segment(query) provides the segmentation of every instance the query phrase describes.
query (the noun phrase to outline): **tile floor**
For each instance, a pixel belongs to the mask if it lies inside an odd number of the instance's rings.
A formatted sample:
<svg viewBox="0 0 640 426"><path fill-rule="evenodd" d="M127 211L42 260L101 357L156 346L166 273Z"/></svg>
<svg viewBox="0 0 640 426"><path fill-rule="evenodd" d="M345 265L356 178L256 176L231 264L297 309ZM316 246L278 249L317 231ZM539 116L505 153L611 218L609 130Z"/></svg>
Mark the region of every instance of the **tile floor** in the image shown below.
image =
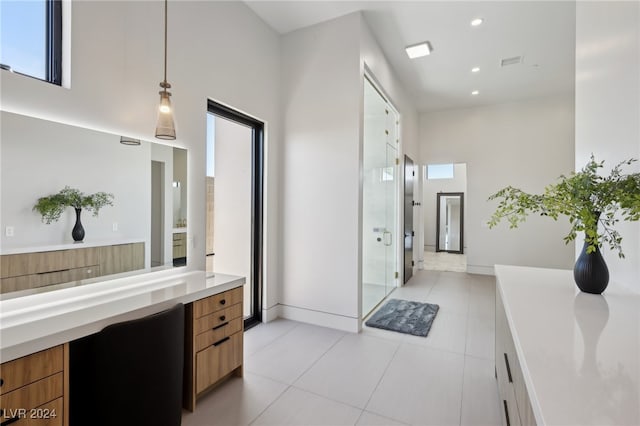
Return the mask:
<svg viewBox="0 0 640 426"><path fill-rule="evenodd" d="M499 425L501 421L493 361L495 280L491 277L452 272L419 271L406 286L395 290L389 297L437 303L441 306L429 335L425 338L365 327L361 333L355 334L284 320L259 325L245 333L245 377L232 379L199 400L196 412L183 414L183 426L244 425Z"/></svg>
<svg viewBox="0 0 640 426"><path fill-rule="evenodd" d="M466 254L458 254L443 252L434 252L424 250L424 269L427 270L448 271L457 272L466 272L467 268L466 259Z"/></svg>

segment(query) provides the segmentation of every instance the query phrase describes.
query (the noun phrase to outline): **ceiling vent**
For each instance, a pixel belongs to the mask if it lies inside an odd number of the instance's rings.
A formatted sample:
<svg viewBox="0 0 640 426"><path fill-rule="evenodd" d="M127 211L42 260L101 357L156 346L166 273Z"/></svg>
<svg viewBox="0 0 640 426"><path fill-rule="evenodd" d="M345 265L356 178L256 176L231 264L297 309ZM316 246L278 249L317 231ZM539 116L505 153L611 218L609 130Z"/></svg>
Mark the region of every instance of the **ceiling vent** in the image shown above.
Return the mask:
<svg viewBox="0 0 640 426"><path fill-rule="evenodd" d="M507 66L519 64L523 62L523 57L521 56L514 56L516 57L504 58L501 61L501 67L505 67Z"/></svg>

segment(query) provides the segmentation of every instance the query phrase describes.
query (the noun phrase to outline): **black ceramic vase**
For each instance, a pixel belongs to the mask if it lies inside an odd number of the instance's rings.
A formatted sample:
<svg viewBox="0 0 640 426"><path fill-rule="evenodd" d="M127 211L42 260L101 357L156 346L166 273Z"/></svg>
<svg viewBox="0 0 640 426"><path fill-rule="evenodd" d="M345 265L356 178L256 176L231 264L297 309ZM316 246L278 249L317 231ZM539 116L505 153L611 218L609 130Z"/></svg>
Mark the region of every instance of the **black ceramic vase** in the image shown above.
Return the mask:
<svg viewBox="0 0 640 426"><path fill-rule="evenodd" d="M81 212L82 210L78 208L75 209L76 215L76 221L72 231L72 236L75 242L82 242L84 238L85 234L85 232L80 220L81 216Z"/></svg>
<svg viewBox="0 0 640 426"><path fill-rule="evenodd" d="M594 294L601 294L607 287L609 280L609 272L606 264L598 247L597 246L595 252L587 253L588 243L585 242L582 251L575 264L574 269L574 279L579 289L584 292Z"/></svg>

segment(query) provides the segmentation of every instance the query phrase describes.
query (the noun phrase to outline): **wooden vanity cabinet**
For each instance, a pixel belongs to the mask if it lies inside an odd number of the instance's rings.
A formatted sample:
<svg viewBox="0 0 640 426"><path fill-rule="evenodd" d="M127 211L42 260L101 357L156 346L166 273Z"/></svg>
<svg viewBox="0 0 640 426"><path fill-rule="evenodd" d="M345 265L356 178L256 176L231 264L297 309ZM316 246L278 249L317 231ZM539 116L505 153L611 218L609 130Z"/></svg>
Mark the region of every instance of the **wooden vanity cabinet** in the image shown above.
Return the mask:
<svg viewBox="0 0 640 426"><path fill-rule="evenodd" d="M145 251L143 242L83 248L14 254L0 256L0 293L5 293L41 287L136 270L144 268Z"/></svg>
<svg viewBox="0 0 640 426"><path fill-rule="evenodd" d="M69 353L68 344L64 344L1 364L0 369L0 423L21 426L31 425L38 426L68 426L68 393L69 381L68 377Z"/></svg>
<svg viewBox="0 0 640 426"><path fill-rule="evenodd" d="M187 254L187 242L186 233L173 233L173 259L179 259L186 258Z"/></svg>
<svg viewBox="0 0 640 426"><path fill-rule="evenodd" d="M223 380L233 374L242 378L243 350L243 288L239 287L228 291L202 299L186 305L185 332L185 338L184 407L192 412L195 408L196 400L199 396L213 388Z"/></svg>

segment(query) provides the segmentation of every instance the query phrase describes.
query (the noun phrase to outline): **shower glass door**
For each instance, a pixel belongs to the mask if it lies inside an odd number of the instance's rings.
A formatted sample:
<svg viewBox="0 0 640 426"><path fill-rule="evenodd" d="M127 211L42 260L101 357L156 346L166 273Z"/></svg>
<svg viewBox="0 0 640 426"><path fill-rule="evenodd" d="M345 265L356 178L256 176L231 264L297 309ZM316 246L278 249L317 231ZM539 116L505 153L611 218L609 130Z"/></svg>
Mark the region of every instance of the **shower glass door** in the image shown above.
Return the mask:
<svg viewBox="0 0 640 426"><path fill-rule="evenodd" d="M396 162L398 157L397 146L397 114L369 81L365 79L364 111L363 178L363 223L362 236L363 240L362 275L362 313L364 317L373 309L395 288L397 270L397 194L398 168Z"/></svg>

